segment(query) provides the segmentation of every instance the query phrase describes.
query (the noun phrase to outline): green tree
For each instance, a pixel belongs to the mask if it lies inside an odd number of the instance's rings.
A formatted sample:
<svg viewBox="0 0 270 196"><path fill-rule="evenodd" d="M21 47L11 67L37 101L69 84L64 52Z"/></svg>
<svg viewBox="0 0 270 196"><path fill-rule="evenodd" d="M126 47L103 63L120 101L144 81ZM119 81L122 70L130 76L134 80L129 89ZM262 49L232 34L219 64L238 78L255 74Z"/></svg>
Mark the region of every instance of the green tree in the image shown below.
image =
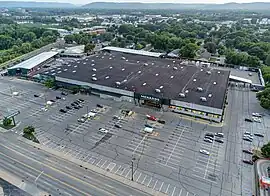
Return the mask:
<svg viewBox="0 0 270 196"><path fill-rule="evenodd" d="M269 66L270 66L270 54L268 54L267 58L266 56L265 64Z"/></svg>
<svg viewBox="0 0 270 196"><path fill-rule="evenodd" d="M3 120L3 124L4 126L8 126L11 125L12 121L10 118L4 118Z"/></svg>
<svg viewBox="0 0 270 196"><path fill-rule="evenodd" d="M195 44L194 43L190 43L188 44L184 45L186 46L181 47L180 51L180 55L183 57L190 58L194 58L196 55L196 51L197 51L199 47Z"/></svg>
<svg viewBox="0 0 270 196"><path fill-rule="evenodd" d="M84 51L85 53L92 52L95 47L95 45L91 43L89 43L85 45Z"/></svg>
<svg viewBox="0 0 270 196"><path fill-rule="evenodd" d="M3 50L11 48L13 44L14 40L12 37L5 35L0 35L0 50Z"/></svg>
<svg viewBox="0 0 270 196"><path fill-rule="evenodd" d="M257 98L259 99L260 103L261 106L266 109L270 109L270 88L266 88L266 89L258 93L257 94Z"/></svg>
<svg viewBox="0 0 270 196"><path fill-rule="evenodd" d="M23 137L27 139L32 140L34 142L39 143L38 139L36 138L34 134L35 134L35 128L32 126L28 126L24 128L23 131Z"/></svg>
<svg viewBox="0 0 270 196"><path fill-rule="evenodd" d="M32 32L29 32L25 34L22 39L24 42L31 42L36 39L36 35Z"/></svg>
<svg viewBox="0 0 270 196"><path fill-rule="evenodd" d="M257 46L253 47L252 48L248 50L248 53L253 56L257 56L259 59L264 60L265 60L265 56L266 58L264 51L264 50Z"/></svg>
<svg viewBox="0 0 270 196"><path fill-rule="evenodd" d="M49 79L45 81L44 84L46 87L51 88L55 86L55 81L53 79Z"/></svg>
<svg viewBox="0 0 270 196"><path fill-rule="evenodd" d="M261 149L262 155L266 158L270 158L270 142L268 142L268 143L264 145Z"/></svg>
<svg viewBox="0 0 270 196"><path fill-rule="evenodd" d="M212 54L216 53L217 46L216 45L214 42L208 42L206 43L205 43L204 47L206 48L209 53L214 53Z"/></svg>

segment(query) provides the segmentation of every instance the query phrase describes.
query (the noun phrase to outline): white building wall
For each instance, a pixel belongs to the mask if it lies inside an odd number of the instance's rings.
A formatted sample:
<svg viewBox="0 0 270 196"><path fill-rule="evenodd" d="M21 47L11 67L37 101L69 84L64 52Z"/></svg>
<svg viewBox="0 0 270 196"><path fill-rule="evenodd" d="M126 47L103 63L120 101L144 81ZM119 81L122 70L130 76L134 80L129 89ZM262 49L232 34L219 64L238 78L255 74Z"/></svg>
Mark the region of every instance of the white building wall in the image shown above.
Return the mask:
<svg viewBox="0 0 270 196"><path fill-rule="evenodd" d="M196 110L203 111L209 113L217 114L222 115L223 110L222 109L214 108L206 106L200 105L197 104L184 102L176 100L171 100L171 105L173 105L187 108Z"/></svg>
<svg viewBox="0 0 270 196"><path fill-rule="evenodd" d="M116 93L132 97L134 96L134 92L129 91L120 89L113 88L95 84L84 82L79 81L65 78L60 77L56 76L55 78L57 82L58 81L63 82L76 85L84 86L88 86L93 88L96 89L109 92Z"/></svg>

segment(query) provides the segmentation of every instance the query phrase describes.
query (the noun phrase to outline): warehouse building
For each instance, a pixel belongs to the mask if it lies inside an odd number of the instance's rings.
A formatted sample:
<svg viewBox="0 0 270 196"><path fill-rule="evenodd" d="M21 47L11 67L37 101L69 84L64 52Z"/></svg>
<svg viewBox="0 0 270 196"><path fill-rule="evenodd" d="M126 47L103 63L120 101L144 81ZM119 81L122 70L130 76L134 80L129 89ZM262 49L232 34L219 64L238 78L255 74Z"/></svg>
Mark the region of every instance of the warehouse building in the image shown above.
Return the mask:
<svg viewBox="0 0 270 196"><path fill-rule="evenodd" d="M58 53L59 52L43 52L33 57L13 66L9 68L8 69L8 74L12 76L27 76L31 75L31 73L36 71L40 69L42 65L43 65L48 62L53 60L54 58Z"/></svg>
<svg viewBox="0 0 270 196"><path fill-rule="evenodd" d="M135 105L159 108L165 111L170 111L194 116L219 122L222 120L224 106L230 72L225 70L212 69L204 67L184 64L180 60L160 58L153 56L143 55L125 52L111 51L107 50L98 54L81 59L76 59L73 63L68 63L60 67L48 69L42 73L43 77L53 77L58 85L63 87L76 86L87 89L92 94L96 94L103 98L109 98L118 101L123 101L134 102Z"/></svg>

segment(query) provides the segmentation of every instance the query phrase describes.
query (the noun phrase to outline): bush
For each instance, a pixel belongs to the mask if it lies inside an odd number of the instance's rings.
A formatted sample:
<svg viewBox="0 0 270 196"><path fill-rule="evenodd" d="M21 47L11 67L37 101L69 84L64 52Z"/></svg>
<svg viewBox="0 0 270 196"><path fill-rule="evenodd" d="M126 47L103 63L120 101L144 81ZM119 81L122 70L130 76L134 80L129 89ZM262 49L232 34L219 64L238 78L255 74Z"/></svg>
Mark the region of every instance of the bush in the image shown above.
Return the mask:
<svg viewBox="0 0 270 196"><path fill-rule="evenodd" d="M8 126L11 125L12 121L10 118L4 118L3 120L3 124L4 126Z"/></svg>

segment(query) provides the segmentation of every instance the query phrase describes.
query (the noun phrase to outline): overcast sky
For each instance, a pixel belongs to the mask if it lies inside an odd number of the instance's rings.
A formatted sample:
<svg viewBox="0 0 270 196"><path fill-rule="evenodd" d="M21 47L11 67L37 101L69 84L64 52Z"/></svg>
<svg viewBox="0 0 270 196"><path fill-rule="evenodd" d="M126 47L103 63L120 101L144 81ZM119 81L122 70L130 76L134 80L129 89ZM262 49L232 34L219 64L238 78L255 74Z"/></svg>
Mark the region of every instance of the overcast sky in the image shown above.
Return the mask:
<svg viewBox="0 0 270 196"><path fill-rule="evenodd" d="M101 1L102 2L136 2L153 3L219 3L217 4L224 3L234 2L241 3L253 2L257 0L14 0L12 1L30 1L49 2L65 2L77 4L85 4L93 2ZM270 2L270 0L258 0L256 1L259 2ZM6 0L0 0L0 2L3 1L8 1Z"/></svg>

